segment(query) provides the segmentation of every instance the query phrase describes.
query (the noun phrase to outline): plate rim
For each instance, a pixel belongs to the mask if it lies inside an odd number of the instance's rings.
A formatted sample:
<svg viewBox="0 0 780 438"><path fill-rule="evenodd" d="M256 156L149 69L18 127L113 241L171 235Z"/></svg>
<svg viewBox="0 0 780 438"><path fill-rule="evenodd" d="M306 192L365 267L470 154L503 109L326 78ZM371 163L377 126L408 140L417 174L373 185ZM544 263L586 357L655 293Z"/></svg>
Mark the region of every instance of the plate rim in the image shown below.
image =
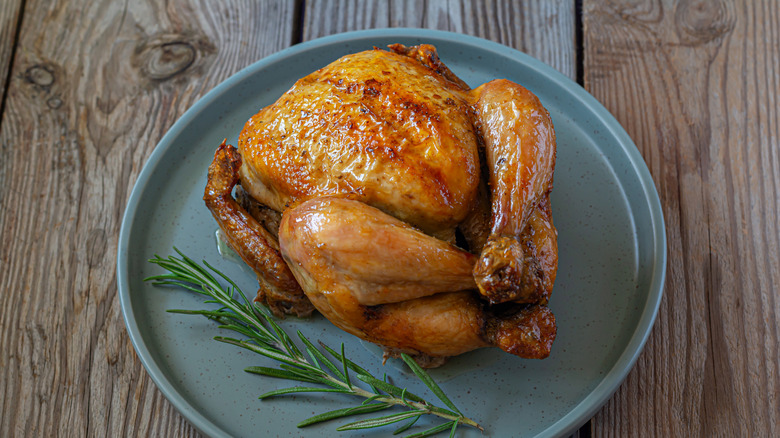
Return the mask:
<svg viewBox="0 0 780 438"><path fill-rule="evenodd" d="M522 60L525 65L539 74L543 74L558 87L577 99L594 115L617 141L638 178L639 187L644 194L652 226L653 260L647 296L640 318L625 348L595 388L565 415L551 424L541 434L545 436L558 436L573 432L592 417L608 400L625 380L643 350L656 320L664 290L667 264L667 242L661 202L648 168L637 147L623 127L599 101L578 84L552 67L525 53L499 43L474 36L439 30L412 28L383 28L346 32L327 36L291 46L252 63L218 84L183 113L160 140L144 164L135 182L123 214L117 246L117 286L123 317L128 334L140 360L150 377L166 398L198 431L209 436L227 436L226 432L207 418L179 393L153 358L142 337L132 306L128 271L130 233L142 195L162 156L190 122L213 102L241 82L268 66L311 49L359 39L399 37L442 39L473 46L505 56Z"/></svg>

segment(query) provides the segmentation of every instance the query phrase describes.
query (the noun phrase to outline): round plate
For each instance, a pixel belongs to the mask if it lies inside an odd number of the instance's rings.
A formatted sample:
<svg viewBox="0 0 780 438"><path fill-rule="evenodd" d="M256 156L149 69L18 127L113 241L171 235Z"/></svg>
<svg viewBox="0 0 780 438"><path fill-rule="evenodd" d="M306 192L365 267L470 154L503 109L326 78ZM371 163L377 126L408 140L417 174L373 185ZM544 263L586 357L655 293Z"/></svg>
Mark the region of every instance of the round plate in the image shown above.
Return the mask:
<svg viewBox="0 0 780 438"><path fill-rule="evenodd" d="M288 396L259 401L258 394L295 383L246 374L242 369L255 365L273 366L272 361L211 339L221 331L206 318L166 313L168 308L202 308L203 297L182 290L151 286L142 279L162 272L146 261L155 254L167 256L175 246L194 259L205 259L233 278L249 294L257 289L256 278L246 267L218 255L214 236L217 226L201 200L209 162L223 137L234 143L247 118L273 102L298 79L344 55L393 43L435 45L443 62L472 87L499 77L519 82L537 95L552 115L557 134L558 150L552 206L559 237L559 271L550 305L558 320L558 335L549 359L527 361L491 348L467 353L430 373L464 413L487 427L484 436L558 436L573 432L593 415L619 386L635 362L653 324L662 294L666 263L665 233L659 199L648 171L632 140L604 107L578 85L550 67L522 53L490 41L446 32L416 29L382 29L336 35L297 45L253 64L216 87L184 114L164 137L139 175L123 219L118 252L118 280L120 299L129 334L143 364L161 391L196 428L210 436L280 436L333 437L339 421L297 430L296 423L312 415L360 402L341 395ZM342 332L320 316L307 320L289 318L281 323L287 331L301 330L307 337L337 347L344 341L348 356L377 375L387 374L398 385L436 399L396 361L383 366L376 348ZM343 434L347 436L385 436L392 428ZM477 430L462 428L463 436L482 436Z"/></svg>

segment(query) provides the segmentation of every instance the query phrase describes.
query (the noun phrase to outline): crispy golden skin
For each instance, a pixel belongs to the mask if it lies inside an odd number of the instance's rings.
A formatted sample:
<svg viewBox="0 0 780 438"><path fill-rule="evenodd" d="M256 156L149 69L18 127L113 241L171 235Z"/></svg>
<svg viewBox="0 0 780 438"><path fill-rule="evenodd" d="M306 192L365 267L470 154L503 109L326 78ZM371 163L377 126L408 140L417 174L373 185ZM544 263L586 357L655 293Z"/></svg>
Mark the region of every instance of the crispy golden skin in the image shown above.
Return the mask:
<svg viewBox="0 0 780 438"><path fill-rule="evenodd" d="M209 168L207 185L204 194L204 201L227 238L229 244L256 273L260 284L257 299L267 304L276 315L293 314L300 316L309 316L314 309L306 297L281 256L276 238L263 227L260 223L235 201L231 194L238 181L238 169L241 165L241 158L236 149L223 142L217 150L213 161Z"/></svg>
<svg viewBox="0 0 780 438"><path fill-rule="evenodd" d="M495 80L472 90L443 64L431 45L408 47L396 44L388 51L376 49L344 57L302 79L272 105L262 109L247 122L239 138L238 151L224 145L216 153L204 199L237 252L256 270L262 287L259 296L280 313L297 313L308 301L336 325L353 334L384 346L389 353L410 352L428 366L439 365L444 357L491 345L521 357L540 358L548 356L556 331L554 317L547 307L557 269L557 238L549 202L555 158L555 135L549 115L530 91L507 80ZM244 191L240 205L230 198L230 190L239 178ZM469 250L454 247L458 228ZM278 265L282 256L290 270Z"/></svg>
<svg viewBox="0 0 780 438"><path fill-rule="evenodd" d="M379 210L357 201L337 198L316 198L284 212L279 231L279 241L282 252L299 283L316 308L337 326L354 335L390 348L397 352L434 357L454 356L480 347L495 346L524 357L546 357L555 334L554 317L545 306L524 307L500 315L485 305L469 290L475 287L471 272L474 262L474 255L420 232Z"/></svg>
<svg viewBox="0 0 780 438"><path fill-rule="evenodd" d="M274 104L261 110L248 121L239 138L238 148L245 160L241 170L242 185L259 202L280 211L298 202L326 195L348 196L376 207L433 235L448 236L469 212L478 187L479 162L476 138L464 94L448 80L431 72L427 67L406 56L380 50L373 50L344 57L300 80Z"/></svg>
<svg viewBox="0 0 780 438"><path fill-rule="evenodd" d="M492 302L548 300L556 268L546 273L541 269L546 265L552 265L552 260L537 260L528 245L533 239L521 237L532 215L541 204L547 207L545 215L537 215L537 222L549 229L548 235L554 232L549 206L549 193L552 187L556 148L555 134L550 116L534 94L521 86L506 80L494 80L473 90L476 102L478 132L485 143L486 161L491 191L491 221L490 234L474 272L480 292ZM557 268L557 242L553 261Z"/></svg>

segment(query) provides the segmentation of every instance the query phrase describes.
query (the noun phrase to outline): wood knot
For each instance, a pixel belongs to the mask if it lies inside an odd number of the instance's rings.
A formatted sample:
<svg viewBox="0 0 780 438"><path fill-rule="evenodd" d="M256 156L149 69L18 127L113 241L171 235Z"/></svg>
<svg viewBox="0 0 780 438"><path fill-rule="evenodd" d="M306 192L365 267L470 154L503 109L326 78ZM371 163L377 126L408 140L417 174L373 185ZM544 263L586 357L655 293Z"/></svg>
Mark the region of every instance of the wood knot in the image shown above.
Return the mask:
<svg viewBox="0 0 780 438"><path fill-rule="evenodd" d="M51 66L38 64L30 67L25 71L24 76L25 80L30 83L44 89L50 88L55 81L55 77L54 70Z"/></svg>
<svg viewBox="0 0 780 438"><path fill-rule="evenodd" d="M193 69L205 54L213 53L215 49L206 39L197 35L157 35L137 46L131 62L144 76L156 82L166 81Z"/></svg>
<svg viewBox="0 0 780 438"><path fill-rule="evenodd" d="M61 98L55 96L47 100L47 106L52 109L57 109L61 107L63 103L61 99Z"/></svg>
<svg viewBox="0 0 780 438"><path fill-rule="evenodd" d="M24 85L22 89L25 96L38 104L48 106L49 109L57 109L63 105L63 101L67 100L63 92L61 84L68 84L66 73L58 64L39 59L22 59L22 65L29 66L17 77Z"/></svg>
<svg viewBox="0 0 780 438"><path fill-rule="evenodd" d="M729 2L725 0L687 0L677 4L675 14L675 26L679 37L683 43L693 45L704 44L722 37L732 31L735 25L735 15Z"/></svg>
<svg viewBox="0 0 780 438"><path fill-rule="evenodd" d="M145 75L154 80L165 80L183 72L193 64L196 56L196 51L192 45L186 42L170 42L148 48L145 54L145 62L141 69Z"/></svg>

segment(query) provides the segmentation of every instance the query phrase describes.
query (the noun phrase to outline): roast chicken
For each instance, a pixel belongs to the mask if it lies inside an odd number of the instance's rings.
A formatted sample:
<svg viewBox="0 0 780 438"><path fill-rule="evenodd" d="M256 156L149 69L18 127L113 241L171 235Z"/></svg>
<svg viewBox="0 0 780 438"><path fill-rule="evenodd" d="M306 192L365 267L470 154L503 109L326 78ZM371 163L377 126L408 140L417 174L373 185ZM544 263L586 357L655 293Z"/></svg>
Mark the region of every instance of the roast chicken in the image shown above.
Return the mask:
<svg viewBox="0 0 780 438"><path fill-rule="evenodd" d="M535 95L513 81L497 79L472 89L442 63L432 45L407 46L393 44L387 49L375 49L345 56L303 78L275 102L249 119L239 137L237 148L221 143L210 166L204 199L231 246L256 273L260 284L258 298L278 315L308 316L315 309L344 331L382 346L389 357L405 351L425 366L438 366L448 357L491 345L524 358L547 358L556 334L555 318L547 306L557 271L557 237L549 203L556 153L555 131L548 113Z"/></svg>

